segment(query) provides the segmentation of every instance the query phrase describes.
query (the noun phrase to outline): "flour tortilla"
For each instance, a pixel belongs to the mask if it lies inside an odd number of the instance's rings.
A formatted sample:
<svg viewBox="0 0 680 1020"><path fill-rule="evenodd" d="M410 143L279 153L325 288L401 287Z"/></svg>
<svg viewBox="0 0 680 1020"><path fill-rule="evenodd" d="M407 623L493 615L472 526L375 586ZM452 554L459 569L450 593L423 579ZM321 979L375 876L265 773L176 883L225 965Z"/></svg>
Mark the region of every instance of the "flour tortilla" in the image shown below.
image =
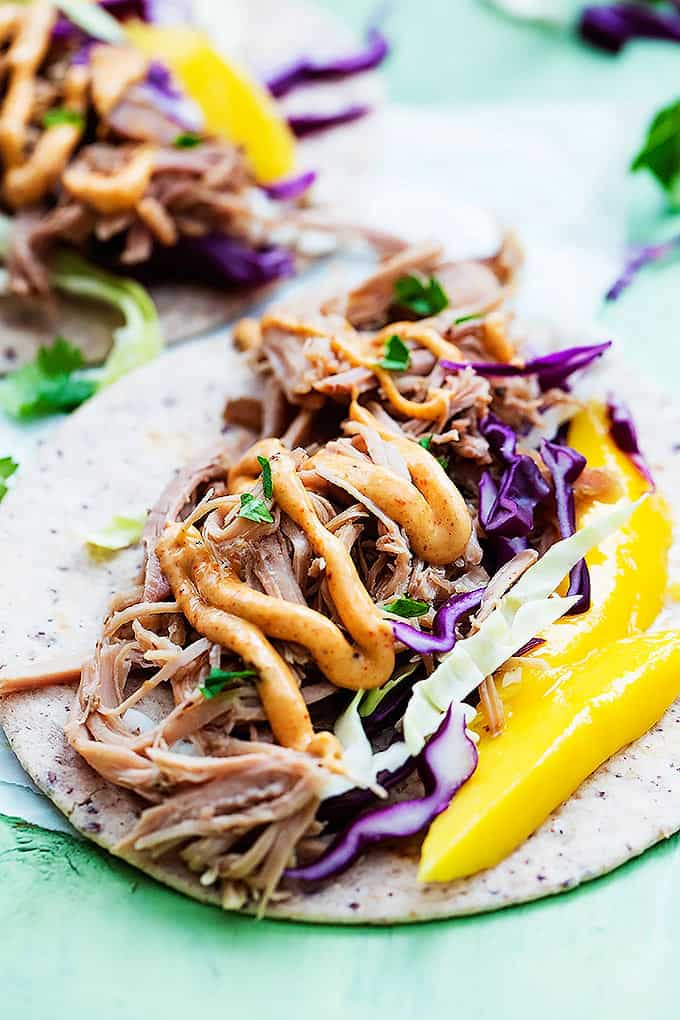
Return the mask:
<svg viewBox="0 0 680 1020"><path fill-rule="evenodd" d="M150 506L179 464L186 463L217 439L225 398L253 390L256 384L226 335L182 347L104 391L78 410L43 444L35 462L21 471L0 512L0 607L0 678L73 670L94 648L111 595L128 586L143 561L140 548L127 550L105 561L94 561L83 546L83 537L129 505ZM385 924L429 919L485 911L562 891L611 870L680 828L680 700L651 732L601 767L527 842L497 867L471 878L444 885L419 885L416 880L417 849L400 847L373 851L344 875L311 893L297 895L269 907L270 916L324 922ZM0 722L27 772L84 835L111 851L133 824L140 806L133 795L105 783L64 741L63 729L73 698L72 687L56 687L0 699ZM612 358L607 367L607 384L632 397L658 482L674 507L680 504L680 474L670 446L680 424L680 413L670 399L626 372ZM128 852L126 859L157 879L202 901L214 902L214 895L178 864L150 861ZM672 571L678 568L678 547L674 547Z"/></svg>
<svg viewBox="0 0 680 1020"><path fill-rule="evenodd" d="M356 35L336 16L304 0L249 0L248 4L197 4L199 20L208 27L215 44L247 67L260 79L304 54L322 58L353 51L359 43ZM110 348L113 329L121 322L115 312L100 303L83 301L58 295L51 302L0 297L0 376L36 356L39 347L52 343L56 335L63 335L80 347L88 363L101 363ZM272 292L274 285L247 289L222 289L196 284L180 285L175 281L149 287L158 309L168 345L202 335L237 317ZM298 143L298 159L301 169L317 169L322 177L324 207L320 214L339 219L348 182L369 169L377 146L372 116ZM383 98L382 75L375 70L341 81L301 88L281 102L285 113L317 113L337 110L356 103L376 108Z"/></svg>

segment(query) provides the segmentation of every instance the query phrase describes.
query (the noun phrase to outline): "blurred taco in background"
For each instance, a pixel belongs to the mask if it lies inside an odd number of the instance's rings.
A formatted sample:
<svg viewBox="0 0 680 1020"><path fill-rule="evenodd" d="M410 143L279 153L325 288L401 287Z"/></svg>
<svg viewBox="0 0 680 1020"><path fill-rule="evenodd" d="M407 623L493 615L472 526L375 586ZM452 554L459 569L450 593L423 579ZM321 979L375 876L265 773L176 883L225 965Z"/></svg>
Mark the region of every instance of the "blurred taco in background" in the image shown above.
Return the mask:
<svg viewBox="0 0 680 1020"><path fill-rule="evenodd" d="M310 191L325 159L342 163L343 152L366 141L352 141L352 125L369 112L379 91L371 71L382 63L389 47L379 30L371 28L366 44L353 48L326 16L301 17L299 4L249 3L246 18L232 4L210 13L211 35L199 27L190 5L148 0L65 0L61 5L38 0L29 4L0 4L0 43L3 49L3 79L0 84L1 256L5 266L5 295L0 303L3 326L0 372L14 369L61 333L77 345L88 362L103 361L126 302L144 306L141 287L148 288L159 310L162 332L170 343L219 324L270 285L293 276L311 261L336 249L341 232L310 206ZM298 149L295 136L313 139L347 123L339 149ZM236 52L222 57L210 41L224 20L235 27ZM329 41L345 50L344 56L310 58L307 54L328 53ZM307 103L307 113L288 104ZM328 95L335 95L335 108L328 107Z"/></svg>

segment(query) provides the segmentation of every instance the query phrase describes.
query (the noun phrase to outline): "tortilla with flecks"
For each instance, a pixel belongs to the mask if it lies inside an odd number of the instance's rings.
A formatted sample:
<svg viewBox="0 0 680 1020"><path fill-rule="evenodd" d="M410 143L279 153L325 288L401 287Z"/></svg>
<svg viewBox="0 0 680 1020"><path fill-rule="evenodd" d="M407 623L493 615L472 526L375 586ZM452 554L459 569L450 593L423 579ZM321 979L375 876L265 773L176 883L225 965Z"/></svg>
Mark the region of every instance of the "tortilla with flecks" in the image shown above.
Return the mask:
<svg viewBox="0 0 680 1020"><path fill-rule="evenodd" d="M247 391L253 380L225 338L210 338L166 355L162 369L149 365L100 394L72 416L42 446L36 462L21 473L0 514L0 604L7 607L0 630L0 675L41 672L39 663L71 665L93 649L111 593L129 584L142 561L138 547L101 563L88 558L81 537L127 502L150 505L178 465L189 460L218 436L225 396ZM528 841L497 867L468 879L445 885L419 885L416 880L417 848L382 848L365 857L341 877L314 892L269 905L270 916L337 923L384 923L414 921L483 911L556 893L607 872L680 828L680 702L675 703L653 730L601 767ZM34 780L84 835L110 850L131 827L141 808L135 796L105 782L83 762L63 739L74 691L67 687L53 687L0 700L0 721L21 761ZM672 401L612 361L607 370L608 383L633 399L644 443L660 486L675 507L680 496L680 475L670 447L680 416ZM125 858L154 877L198 899L214 903L213 894L180 865L128 853Z"/></svg>

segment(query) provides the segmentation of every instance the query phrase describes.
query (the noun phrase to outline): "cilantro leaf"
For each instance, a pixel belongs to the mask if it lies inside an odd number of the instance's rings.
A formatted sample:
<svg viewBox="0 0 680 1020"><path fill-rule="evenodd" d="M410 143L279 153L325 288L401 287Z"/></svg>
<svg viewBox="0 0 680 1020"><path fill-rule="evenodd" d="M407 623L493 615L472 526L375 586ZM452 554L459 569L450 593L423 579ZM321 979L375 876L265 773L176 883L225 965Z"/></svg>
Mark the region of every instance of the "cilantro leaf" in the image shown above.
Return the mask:
<svg viewBox="0 0 680 1020"><path fill-rule="evenodd" d="M269 459L258 455L257 459L259 464L262 469L262 478L263 490L265 498L269 500L273 499L273 484L271 466Z"/></svg>
<svg viewBox="0 0 680 1020"><path fill-rule="evenodd" d="M82 352L59 336L51 347L40 349L36 358L9 375L0 385L0 406L12 417L23 419L72 410L92 396L97 387L93 380L77 374L84 364Z"/></svg>
<svg viewBox="0 0 680 1020"><path fill-rule="evenodd" d="M394 334L386 341L384 358L378 363L380 367L389 371L403 371L407 369L410 363L410 351L398 335Z"/></svg>
<svg viewBox="0 0 680 1020"><path fill-rule="evenodd" d="M655 177L675 204L680 204L680 99L660 110L650 124L645 141L631 163L631 171L636 172L641 169L646 169Z"/></svg>
<svg viewBox="0 0 680 1020"><path fill-rule="evenodd" d="M428 451L430 450L433 438L432 434L421 437L418 441L418 444L426 450Z"/></svg>
<svg viewBox="0 0 680 1020"><path fill-rule="evenodd" d="M449 464L448 457L444 456L439 456L435 458L444 471L448 470Z"/></svg>
<svg viewBox="0 0 680 1020"><path fill-rule="evenodd" d="M85 123L85 119L82 113L63 107L59 107L48 110L43 116L42 123L45 128L66 124L83 127Z"/></svg>
<svg viewBox="0 0 680 1020"><path fill-rule="evenodd" d="M479 313L475 313L466 315L459 317L454 320L454 325L460 325L473 320L478 319L481 317Z"/></svg>
<svg viewBox="0 0 680 1020"><path fill-rule="evenodd" d="M434 277L430 277L425 281L418 276L410 274L397 279L394 284L395 303L421 317L425 317L437 314L447 307L449 303L446 293L438 280Z"/></svg>
<svg viewBox="0 0 680 1020"><path fill-rule="evenodd" d="M0 500L1 502L8 490L8 489L4 482L18 470L18 463L14 461L11 456L8 456L0 458Z"/></svg>
<svg viewBox="0 0 680 1020"><path fill-rule="evenodd" d="M201 144L202 144L202 138L198 135L192 132L187 131L179 134L172 143L174 147L181 149L186 149L193 148Z"/></svg>
<svg viewBox="0 0 680 1020"><path fill-rule="evenodd" d="M273 518L263 499L255 497L252 493L243 493L240 497L240 508L238 516L257 523L273 523Z"/></svg>
<svg viewBox="0 0 680 1020"><path fill-rule="evenodd" d="M427 613L430 608L429 604L422 601L417 600L404 596L396 599L392 602L385 605L384 609L388 612L407 619L419 617Z"/></svg>
<svg viewBox="0 0 680 1020"><path fill-rule="evenodd" d="M233 685L236 680L244 678L252 678L257 676L256 670L246 669L239 671L225 671L218 669L212 668L208 676L200 686L199 689L205 699L210 699L215 697Z"/></svg>

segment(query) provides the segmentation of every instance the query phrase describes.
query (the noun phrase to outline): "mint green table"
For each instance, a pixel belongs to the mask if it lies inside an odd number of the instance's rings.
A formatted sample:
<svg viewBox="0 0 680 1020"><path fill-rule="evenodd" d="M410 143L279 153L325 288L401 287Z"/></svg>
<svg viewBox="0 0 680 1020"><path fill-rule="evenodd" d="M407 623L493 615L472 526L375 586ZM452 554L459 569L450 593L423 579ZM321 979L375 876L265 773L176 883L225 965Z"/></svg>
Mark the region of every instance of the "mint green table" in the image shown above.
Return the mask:
<svg viewBox="0 0 680 1020"><path fill-rule="evenodd" d="M464 1018L504 1020L550 1018L669 1018L680 1016L680 839L673 839L607 877L557 899L478 918L386 930L318 928L234 918L187 901L78 841L0 819L0 1016L15 1020L144 1020L205 1017L235 1020L399 1020ZM391 25L399 49L388 72L394 99L407 102L467 104L480 102L628 98L653 105L680 91L680 48L643 44L615 62L562 37L505 21L470 0L404 0ZM678 268L672 266L651 272L616 314L632 342L644 332L657 378L678 377ZM631 189L631 233L638 235L667 228L654 190L642 184ZM359 25L370 12L372 0L325 1Z"/></svg>

